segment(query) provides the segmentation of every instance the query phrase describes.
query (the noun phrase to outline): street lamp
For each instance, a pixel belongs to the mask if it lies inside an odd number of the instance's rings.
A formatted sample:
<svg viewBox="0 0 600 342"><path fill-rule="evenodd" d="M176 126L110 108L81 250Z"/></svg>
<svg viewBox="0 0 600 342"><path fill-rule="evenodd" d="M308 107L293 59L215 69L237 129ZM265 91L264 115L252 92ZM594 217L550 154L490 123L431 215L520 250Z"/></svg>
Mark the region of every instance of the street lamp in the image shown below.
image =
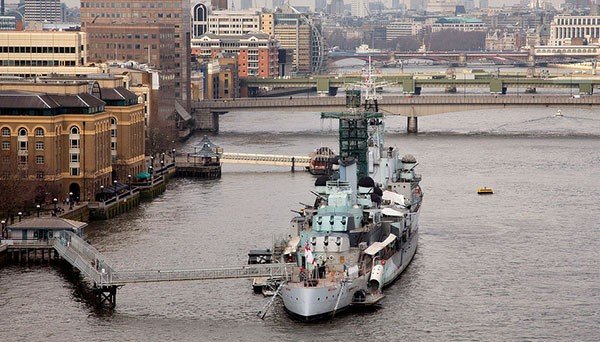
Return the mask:
<svg viewBox="0 0 600 342"><path fill-rule="evenodd" d="M163 155L163 160L160 161L161 167L161 175L164 174L164 152Z"/></svg>
<svg viewBox="0 0 600 342"><path fill-rule="evenodd" d="M154 164L154 156L150 156L151 165L153 168Z"/></svg>
<svg viewBox="0 0 600 342"><path fill-rule="evenodd" d="M54 211L56 214L57 210L57 204L58 200L57 198L53 198L54 207Z"/></svg>
<svg viewBox="0 0 600 342"><path fill-rule="evenodd" d="M19 222L21 222L23 213L20 211L18 213L19 218Z"/></svg>
<svg viewBox="0 0 600 342"><path fill-rule="evenodd" d="M176 149L174 148L173 147L171 151L172 153L172 162L175 163L175 159Z"/></svg>
<svg viewBox="0 0 600 342"><path fill-rule="evenodd" d="M117 196L117 181L116 178L113 182L114 186L114 192L116 198Z"/></svg>
<svg viewBox="0 0 600 342"><path fill-rule="evenodd" d="M104 185L100 185L100 191L102 195L102 201L104 201Z"/></svg>
<svg viewBox="0 0 600 342"><path fill-rule="evenodd" d="M69 192L69 209L72 209L73 207L73 192Z"/></svg>
<svg viewBox="0 0 600 342"><path fill-rule="evenodd" d="M128 181L129 190L131 193L131 185L132 175L130 174L127 175Z"/></svg>
<svg viewBox="0 0 600 342"><path fill-rule="evenodd" d="M0 222L2 229L0 232L1 233L3 238L7 238L5 230L6 230L6 222L7 221L4 220L0 221Z"/></svg>
<svg viewBox="0 0 600 342"><path fill-rule="evenodd" d="M41 207L38 203L36 206L37 213L37 217L40 217L40 209Z"/></svg>

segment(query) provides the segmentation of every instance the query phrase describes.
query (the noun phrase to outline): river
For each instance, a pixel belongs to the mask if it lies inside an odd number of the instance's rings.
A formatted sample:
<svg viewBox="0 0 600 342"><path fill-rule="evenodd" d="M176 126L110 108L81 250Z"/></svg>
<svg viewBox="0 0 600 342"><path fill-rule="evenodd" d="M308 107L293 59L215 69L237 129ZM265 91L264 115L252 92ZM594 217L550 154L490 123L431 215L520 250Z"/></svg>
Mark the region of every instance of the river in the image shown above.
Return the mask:
<svg viewBox="0 0 600 342"><path fill-rule="evenodd" d="M408 340L540 340L597 341L600 322L600 269L598 265L600 245L600 117L596 110L562 108L563 118L552 117L557 108L538 109L474 111L419 118L419 135L405 135L405 118L391 117L386 120L388 128L387 143L416 156L425 196L421 217L419 248L414 260L398 281L385 290L386 296L377 310L343 314L328 322L317 324L298 323L288 318L279 302L263 321L255 316L268 299L252 293L249 280L189 282L126 285L119 291L114 312L97 311L89 304L84 286L62 269L45 266L10 266L0 269L0 341L84 340L89 341L229 341ZM299 209L299 202L311 203L314 178L305 172L290 173L286 168L225 164L222 179L215 181L177 179L169 184L167 193L113 220L90 223L85 237L121 269L178 268L245 264L248 249L269 247L274 236L287 235L291 209ZM229 152L302 155L321 145L337 148L336 122L321 121L316 113L236 113L221 117L221 134L210 138ZM480 185L494 188L493 196L478 196L475 192ZM189 152L202 137L196 135L184 147Z"/></svg>

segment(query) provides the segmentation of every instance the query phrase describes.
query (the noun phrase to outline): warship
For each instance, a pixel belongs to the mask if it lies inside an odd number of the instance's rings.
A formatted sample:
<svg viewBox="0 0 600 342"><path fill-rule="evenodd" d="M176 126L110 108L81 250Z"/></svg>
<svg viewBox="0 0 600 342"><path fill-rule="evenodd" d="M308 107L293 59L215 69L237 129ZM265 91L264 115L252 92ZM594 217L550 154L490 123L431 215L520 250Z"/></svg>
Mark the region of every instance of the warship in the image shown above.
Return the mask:
<svg viewBox="0 0 600 342"><path fill-rule="evenodd" d="M346 90L346 112L322 113L321 118L339 119L339 170L333 176L323 175L316 179L313 193L316 197L314 204L304 206L291 221L291 230L287 246L282 254L282 262L295 263L286 281L280 283L275 293L281 296L285 309L291 316L304 321L323 319L352 307L374 305L384 298L383 288L393 282L411 262L417 250L419 214L423 196L419 183L422 177L414 172L418 162L413 155L400 156L398 148L384 146L384 116L378 109L377 85L371 74L369 64L369 73L358 89Z"/></svg>

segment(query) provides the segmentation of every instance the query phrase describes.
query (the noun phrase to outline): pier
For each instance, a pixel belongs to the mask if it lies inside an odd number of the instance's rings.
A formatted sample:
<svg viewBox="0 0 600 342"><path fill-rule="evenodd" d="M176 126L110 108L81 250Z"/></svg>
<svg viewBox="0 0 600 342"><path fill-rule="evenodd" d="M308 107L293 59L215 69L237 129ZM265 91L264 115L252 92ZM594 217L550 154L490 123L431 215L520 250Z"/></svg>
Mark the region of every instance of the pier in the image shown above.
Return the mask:
<svg viewBox="0 0 600 342"><path fill-rule="evenodd" d="M77 235L68 231L61 231L58 237L53 240L52 247L58 254L74 268L80 272L82 276L90 282L100 304L112 307L116 306L116 299L117 289L127 284L175 281L198 281L205 280L266 277L279 277L287 279L291 276L291 267L295 265L279 263L269 264L259 264L227 267L188 269L163 269L141 270L116 270L110 261L92 246Z"/></svg>

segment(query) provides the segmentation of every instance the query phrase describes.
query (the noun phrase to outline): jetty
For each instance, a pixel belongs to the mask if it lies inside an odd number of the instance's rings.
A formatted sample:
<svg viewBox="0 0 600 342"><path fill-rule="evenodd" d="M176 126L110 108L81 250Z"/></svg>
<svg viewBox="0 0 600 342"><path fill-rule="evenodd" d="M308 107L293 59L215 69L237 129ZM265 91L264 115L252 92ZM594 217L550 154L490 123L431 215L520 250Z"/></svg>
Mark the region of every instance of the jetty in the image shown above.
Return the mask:
<svg viewBox="0 0 600 342"><path fill-rule="evenodd" d="M61 231L58 236L53 240L52 247L58 254L91 283L93 290L101 305L116 306L117 289L127 284L175 281L194 281L222 279L265 277L278 277L288 280L291 276L291 268L296 264L288 264L280 263L192 269L160 269L138 270L116 270L112 262L79 236L71 231Z"/></svg>

